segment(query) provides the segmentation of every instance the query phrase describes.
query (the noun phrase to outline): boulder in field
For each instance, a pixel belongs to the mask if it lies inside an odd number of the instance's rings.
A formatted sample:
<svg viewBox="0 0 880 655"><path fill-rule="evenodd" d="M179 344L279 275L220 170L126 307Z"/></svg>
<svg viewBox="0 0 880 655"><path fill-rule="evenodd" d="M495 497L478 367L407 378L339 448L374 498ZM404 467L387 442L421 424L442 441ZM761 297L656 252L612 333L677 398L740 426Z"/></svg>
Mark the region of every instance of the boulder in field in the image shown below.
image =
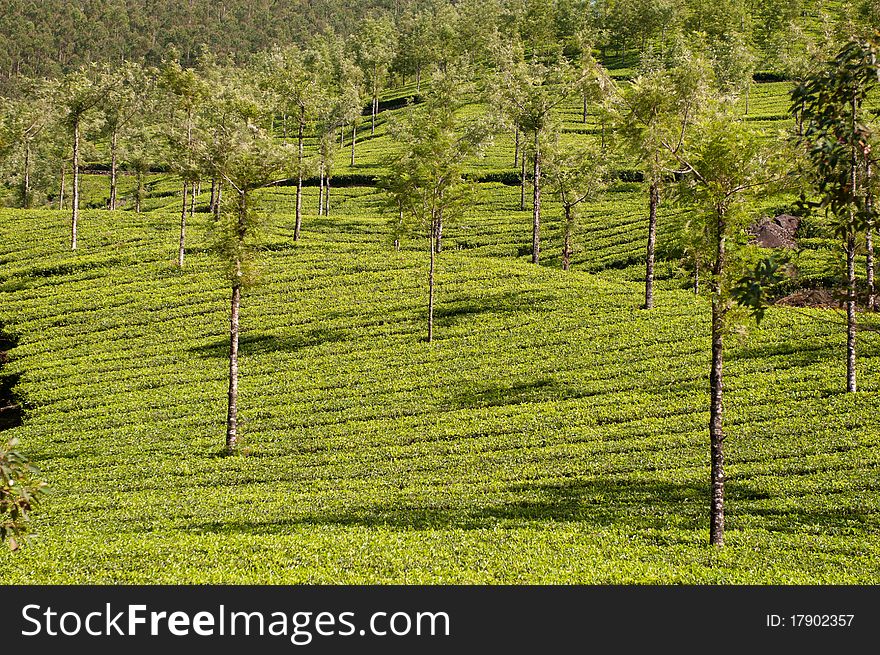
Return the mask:
<svg viewBox="0 0 880 655"><path fill-rule="evenodd" d="M774 217L763 218L748 229L750 236L749 243L767 248L785 248L792 249L797 247L795 235L800 223L800 217L787 214L781 214Z"/></svg>

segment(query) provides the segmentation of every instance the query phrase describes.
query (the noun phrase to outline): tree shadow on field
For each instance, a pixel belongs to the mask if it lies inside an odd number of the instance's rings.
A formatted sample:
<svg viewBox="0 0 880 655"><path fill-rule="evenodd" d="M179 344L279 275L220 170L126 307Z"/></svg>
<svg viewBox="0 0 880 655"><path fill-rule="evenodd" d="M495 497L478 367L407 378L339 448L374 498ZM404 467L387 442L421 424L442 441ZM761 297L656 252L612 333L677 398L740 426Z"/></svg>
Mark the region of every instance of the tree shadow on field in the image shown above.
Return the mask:
<svg viewBox="0 0 880 655"><path fill-rule="evenodd" d="M276 335L262 334L248 334L240 336L239 343L239 354L244 356L265 354L276 352L296 352L300 350L325 344L345 341L348 337L345 332L324 328L317 328L303 333L281 337ZM204 357L213 358L227 358L229 354L229 338L225 337L201 346L190 348L189 350Z"/></svg>
<svg viewBox="0 0 880 655"><path fill-rule="evenodd" d="M549 307L553 301L553 297L547 294L536 294L524 292L506 292L480 297L469 297L462 299L441 299L435 307L434 314L435 325L442 327L448 327L462 321L466 321L480 314L493 314L550 311Z"/></svg>
<svg viewBox="0 0 880 655"><path fill-rule="evenodd" d="M464 501L454 506L430 503L398 505L388 504L363 505L340 510L312 511L304 510L295 515L263 520L197 521L182 527L196 533L266 535L285 534L297 529L312 526L360 527L401 530L457 529L479 530L497 527L535 527L535 523L573 522L589 527L621 526L629 530L660 531L674 529L699 532L708 529L709 483L682 483L654 480L592 480L550 484L526 483L507 486L503 501L475 493L470 504ZM857 515L836 509L821 511L795 510L775 510L753 506L770 498L768 494L745 485L731 482L726 492L728 529L745 529L757 527L775 532L802 533L808 532L849 533L858 525L863 532L877 531L876 515Z"/></svg>
<svg viewBox="0 0 880 655"><path fill-rule="evenodd" d="M357 526L402 529L434 529L438 528L475 529L491 528L500 523L525 524L536 522L579 522L596 526L624 523L631 526L662 527L668 522L664 518L674 516L677 522L682 516L694 518L701 513L709 492L697 485L656 482L601 481L593 480L560 484L543 484L527 483L508 486L505 497L514 499L491 504L481 495L475 497L473 505L447 506L426 503L422 505L365 505L337 511L304 512L298 516L266 521L207 521L190 524L187 528L192 531L231 534L283 534L299 526L320 525Z"/></svg>
<svg viewBox="0 0 880 655"><path fill-rule="evenodd" d="M461 409L495 407L541 402L558 401L587 397L599 394L598 392L580 389L551 377L544 377L526 382L495 382L486 384L479 388L471 389L459 394L452 402L453 406Z"/></svg>

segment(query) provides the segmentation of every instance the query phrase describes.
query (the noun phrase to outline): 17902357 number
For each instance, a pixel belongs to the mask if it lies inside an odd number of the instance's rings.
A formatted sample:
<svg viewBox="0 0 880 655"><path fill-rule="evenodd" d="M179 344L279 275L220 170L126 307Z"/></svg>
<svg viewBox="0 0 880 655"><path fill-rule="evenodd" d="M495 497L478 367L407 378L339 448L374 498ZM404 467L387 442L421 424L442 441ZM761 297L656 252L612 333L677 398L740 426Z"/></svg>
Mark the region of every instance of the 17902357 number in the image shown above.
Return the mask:
<svg viewBox="0 0 880 655"><path fill-rule="evenodd" d="M851 614L792 614L790 618L792 627L847 627L851 626L855 615Z"/></svg>

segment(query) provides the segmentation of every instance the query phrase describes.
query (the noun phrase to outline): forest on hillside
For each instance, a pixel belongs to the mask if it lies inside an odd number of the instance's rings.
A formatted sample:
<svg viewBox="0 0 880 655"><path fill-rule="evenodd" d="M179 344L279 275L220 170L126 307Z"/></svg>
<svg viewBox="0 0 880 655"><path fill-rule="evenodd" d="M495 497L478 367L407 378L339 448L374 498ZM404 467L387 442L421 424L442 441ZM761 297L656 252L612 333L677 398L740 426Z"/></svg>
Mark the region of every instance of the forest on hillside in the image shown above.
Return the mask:
<svg viewBox="0 0 880 655"><path fill-rule="evenodd" d="M426 0L234 0L220 4L206 0L127 0L67 2L60 0L3 0L0 30L0 87L14 87L17 76L54 76L89 63L132 61L156 65L174 48L185 66L193 65L202 51L242 61L255 52L293 43L302 45L315 34L329 30L345 38L355 33L362 18L390 16L402 37L410 37L410 47L425 49L428 44L418 42L418 35L408 34L419 17L434 16L430 26L435 33L450 30L463 36L475 29L497 27L503 32L531 32L534 39L565 41L587 27L594 36L594 46L606 51L642 50L651 42L667 39L679 29L713 35L733 33L757 52L758 69L789 73L802 53L804 35L817 30L836 31L841 23L856 22L868 26L877 25L880 11L875 0L858 0L854 2L725 0L719 3L702 0L509 0L501 2Z"/></svg>
<svg viewBox="0 0 880 655"><path fill-rule="evenodd" d="M134 519L113 508L81 544L125 523L124 547L164 548L143 535L160 525L196 548L180 554L188 575L201 580L199 552L218 532L235 545L253 532L287 539L290 525L319 523L345 543L362 529L392 540L414 528L451 532L478 558L486 529L510 523L532 555L547 540L589 533L586 549L603 549L608 526L647 535L632 573L623 548L606 579L647 580L666 539L685 552L663 580L716 580L694 543L724 545L728 500L750 509L732 542L780 543L787 562L804 525L827 541L811 550L832 581L843 550L875 533L877 508L863 496L876 460L877 308L875 248L880 138L880 4L875 0L853 2L717 0L441 0L182 3L133 1L36 4L10 1L0 32L0 254L4 356L4 400L25 408L0 456L0 535L18 551L53 472L67 487L48 531L80 530L77 503L95 504L69 466L86 456L116 484ZM169 473L189 508L179 516L156 511L157 478ZM304 506L288 507L273 490L292 483ZM764 580L747 555L732 579ZM31 439L42 473L28 465L18 434ZM803 580L807 569L782 567L767 579ZM36 553L37 579L51 579L51 557ZM143 575L137 564L121 558L119 580ZM242 491L252 507L211 506ZM873 574L852 564L839 579L863 581ZM505 552L487 575L504 579L511 554ZM187 484L221 488L217 498L200 498ZM143 450L158 452L155 472L143 471ZM396 563L385 581L406 579L408 564ZM652 501L669 526L645 521ZM574 532L534 535L564 520ZM355 580L376 579L376 573L356 566ZM305 567L305 580L332 575ZM790 465L803 482L776 473ZM748 344L750 329L769 342ZM275 523L260 523L260 503Z"/></svg>

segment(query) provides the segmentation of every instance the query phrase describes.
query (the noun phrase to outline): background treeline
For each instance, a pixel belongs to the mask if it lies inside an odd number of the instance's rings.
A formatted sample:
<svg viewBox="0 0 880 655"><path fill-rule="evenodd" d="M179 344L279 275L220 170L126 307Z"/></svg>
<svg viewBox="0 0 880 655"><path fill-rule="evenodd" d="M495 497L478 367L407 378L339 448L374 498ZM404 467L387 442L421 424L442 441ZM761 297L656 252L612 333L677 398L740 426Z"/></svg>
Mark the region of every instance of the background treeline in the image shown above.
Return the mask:
<svg viewBox="0 0 880 655"><path fill-rule="evenodd" d="M219 56L231 55L240 56L280 44L303 41L310 34L329 28L344 34L351 32L361 18L374 11L389 10L404 4L393 0L283 0L232 0L220 3L207 0L86 0L79 2L60 0L31 1L23 0L4 0L0 5L0 78L5 84L19 75L38 76L55 75L88 63L127 60L158 62L169 47L177 48L186 64L193 64L201 46Z"/></svg>
<svg viewBox="0 0 880 655"><path fill-rule="evenodd" d="M680 29L724 38L725 47L748 45L756 51L759 69L786 75L802 56L805 30L837 31L841 23L859 22L868 25L880 24L880 4L875 0L848 2L757 0L504 0L497 2L426 0L231 0L221 3L204 0L85 0L81 2L4 0L0 6L0 87L10 89L19 76L54 76L88 63L130 60L154 64L159 62L171 47L179 51L183 65L193 65L202 49L220 57L231 56L238 58L278 45L306 42L310 35L329 29L341 35L351 35L364 18L383 14L391 17L401 31L414 23L413 16L432 14L440 21L430 23L465 35L487 27L486 19L508 29L517 28L534 31L538 46L554 47L587 26L596 35L596 44L606 54L631 55L669 39ZM453 8L462 20L456 25L443 22Z"/></svg>

